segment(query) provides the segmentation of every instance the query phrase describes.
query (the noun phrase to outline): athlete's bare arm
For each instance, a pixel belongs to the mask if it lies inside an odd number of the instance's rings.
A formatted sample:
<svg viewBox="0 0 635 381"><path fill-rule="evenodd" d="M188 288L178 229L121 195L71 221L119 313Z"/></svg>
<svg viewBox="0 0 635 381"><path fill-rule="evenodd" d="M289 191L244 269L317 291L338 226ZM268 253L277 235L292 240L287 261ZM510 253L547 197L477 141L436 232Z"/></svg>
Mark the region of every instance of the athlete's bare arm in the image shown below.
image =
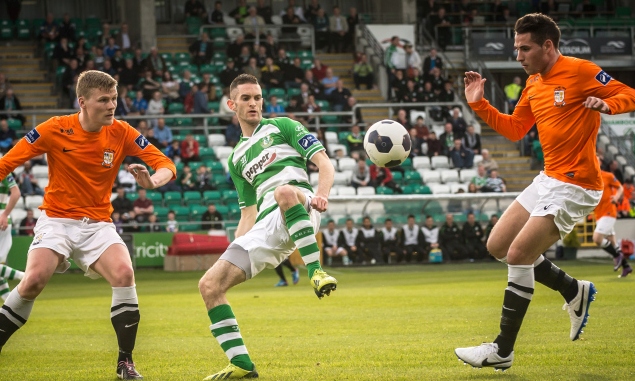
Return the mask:
<svg viewBox="0 0 635 381"><path fill-rule="evenodd" d="M252 205L241 209L241 216L235 234L235 238L242 236L248 232L255 224L258 212L256 205Z"/></svg>
<svg viewBox="0 0 635 381"><path fill-rule="evenodd" d="M319 168L319 174L317 191L311 201L311 207L320 212L326 211L328 206L328 197L334 181L334 167L324 150L320 151L312 156L311 161Z"/></svg>

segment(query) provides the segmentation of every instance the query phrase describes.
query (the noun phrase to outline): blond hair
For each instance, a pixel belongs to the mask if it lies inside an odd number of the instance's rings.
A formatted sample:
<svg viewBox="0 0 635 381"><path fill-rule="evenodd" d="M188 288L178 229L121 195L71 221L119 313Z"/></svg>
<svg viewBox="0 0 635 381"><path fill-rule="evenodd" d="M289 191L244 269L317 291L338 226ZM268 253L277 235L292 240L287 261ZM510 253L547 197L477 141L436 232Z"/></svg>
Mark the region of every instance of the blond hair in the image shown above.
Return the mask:
<svg viewBox="0 0 635 381"><path fill-rule="evenodd" d="M79 75L76 87L76 91L77 97L89 98L93 89L97 89L109 91L117 86L117 81L108 74L97 70L89 70L83 72Z"/></svg>

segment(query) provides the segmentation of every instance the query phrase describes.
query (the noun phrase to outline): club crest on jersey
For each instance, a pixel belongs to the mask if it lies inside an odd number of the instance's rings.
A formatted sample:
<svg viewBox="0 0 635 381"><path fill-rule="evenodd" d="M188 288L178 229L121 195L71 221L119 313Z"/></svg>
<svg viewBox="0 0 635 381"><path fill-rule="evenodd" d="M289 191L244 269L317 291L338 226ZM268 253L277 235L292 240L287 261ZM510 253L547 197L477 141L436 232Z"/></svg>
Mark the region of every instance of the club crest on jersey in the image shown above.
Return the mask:
<svg viewBox="0 0 635 381"><path fill-rule="evenodd" d="M566 105L565 100L565 88L563 87L556 87L554 91L554 106L557 107L563 107Z"/></svg>
<svg viewBox="0 0 635 381"><path fill-rule="evenodd" d="M266 148L270 147L273 143L273 139L270 135L267 135L261 140L260 144L262 148Z"/></svg>
<svg viewBox="0 0 635 381"><path fill-rule="evenodd" d="M107 168L111 168L113 167L114 153L116 151L109 149L105 149L103 155L103 159L102 166L106 167Z"/></svg>
<svg viewBox="0 0 635 381"><path fill-rule="evenodd" d="M299 124L297 125L296 125L295 129L297 137L303 136L309 133L308 131L303 125Z"/></svg>

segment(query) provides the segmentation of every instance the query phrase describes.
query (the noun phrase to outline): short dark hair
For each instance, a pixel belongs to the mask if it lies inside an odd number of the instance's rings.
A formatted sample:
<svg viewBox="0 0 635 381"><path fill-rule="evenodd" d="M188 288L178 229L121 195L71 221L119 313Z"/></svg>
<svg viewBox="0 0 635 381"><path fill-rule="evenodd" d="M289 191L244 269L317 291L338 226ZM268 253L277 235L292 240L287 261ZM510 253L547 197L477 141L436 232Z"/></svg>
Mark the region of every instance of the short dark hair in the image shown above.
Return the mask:
<svg viewBox="0 0 635 381"><path fill-rule="evenodd" d="M254 76L249 74L241 74L238 76L231 82L230 87L230 95L239 85L246 84L255 84L259 85L258 79Z"/></svg>
<svg viewBox="0 0 635 381"><path fill-rule="evenodd" d="M348 218L347 217L346 222L350 221L353 222L353 219L352 218Z"/></svg>
<svg viewBox="0 0 635 381"><path fill-rule="evenodd" d="M426 220L430 218L434 218L430 215L426 215L425 219L426 217Z"/></svg>
<svg viewBox="0 0 635 381"><path fill-rule="evenodd" d="M517 20L514 30L516 34L520 34L531 33L531 40L535 43L541 46L545 43L546 40L551 40L553 43L555 48L558 49L561 35L560 29L554 20L550 17L546 15L538 13L532 13L524 16Z"/></svg>
<svg viewBox="0 0 635 381"><path fill-rule="evenodd" d="M327 223L327 224L330 223L334 223L335 221L333 219L329 219Z"/></svg>
<svg viewBox="0 0 635 381"><path fill-rule="evenodd" d="M467 215L468 218L470 215L474 216L476 215L472 212L468 212Z"/></svg>
<svg viewBox="0 0 635 381"><path fill-rule="evenodd" d="M414 219L415 218L414 215L411 214L407 216L408 219L413 218Z"/></svg>
<svg viewBox="0 0 635 381"><path fill-rule="evenodd" d="M392 219L390 218L386 218L384 222L392 222Z"/></svg>

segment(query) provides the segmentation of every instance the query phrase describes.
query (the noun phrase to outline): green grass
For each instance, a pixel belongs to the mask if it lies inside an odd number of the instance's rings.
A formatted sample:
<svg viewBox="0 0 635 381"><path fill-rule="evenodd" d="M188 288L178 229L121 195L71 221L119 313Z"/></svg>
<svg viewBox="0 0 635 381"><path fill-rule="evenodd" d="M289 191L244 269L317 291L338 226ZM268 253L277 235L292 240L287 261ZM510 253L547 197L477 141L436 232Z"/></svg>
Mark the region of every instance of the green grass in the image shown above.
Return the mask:
<svg viewBox="0 0 635 381"><path fill-rule="evenodd" d="M507 268L497 263L348 269L332 271L339 281L338 290L321 301L316 298L304 273L300 285L274 289L276 277L273 271L267 271L228 294L247 346L263 380L606 380L626 380L635 376L630 358L633 345L635 277L618 280L608 261L602 263L562 262L562 267L576 277L593 280L599 292L592 306L590 323L580 341L569 341L569 315L560 309L564 301L558 294L538 285L517 343L514 367L502 374L486 369L478 370L462 365L452 351L456 346L470 346L493 340L497 332ZM116 340L109 318L110 288L103 280L91 281L78 274L56 275L36 303L30 320L4 347L0 360L0 380L115 380ZM197 289L200 273L166 273L157 270L137 272L137 284L142 316L134 359L146 380L199 380L226 365L227 359L209 332L210 323Z"/></svg>

